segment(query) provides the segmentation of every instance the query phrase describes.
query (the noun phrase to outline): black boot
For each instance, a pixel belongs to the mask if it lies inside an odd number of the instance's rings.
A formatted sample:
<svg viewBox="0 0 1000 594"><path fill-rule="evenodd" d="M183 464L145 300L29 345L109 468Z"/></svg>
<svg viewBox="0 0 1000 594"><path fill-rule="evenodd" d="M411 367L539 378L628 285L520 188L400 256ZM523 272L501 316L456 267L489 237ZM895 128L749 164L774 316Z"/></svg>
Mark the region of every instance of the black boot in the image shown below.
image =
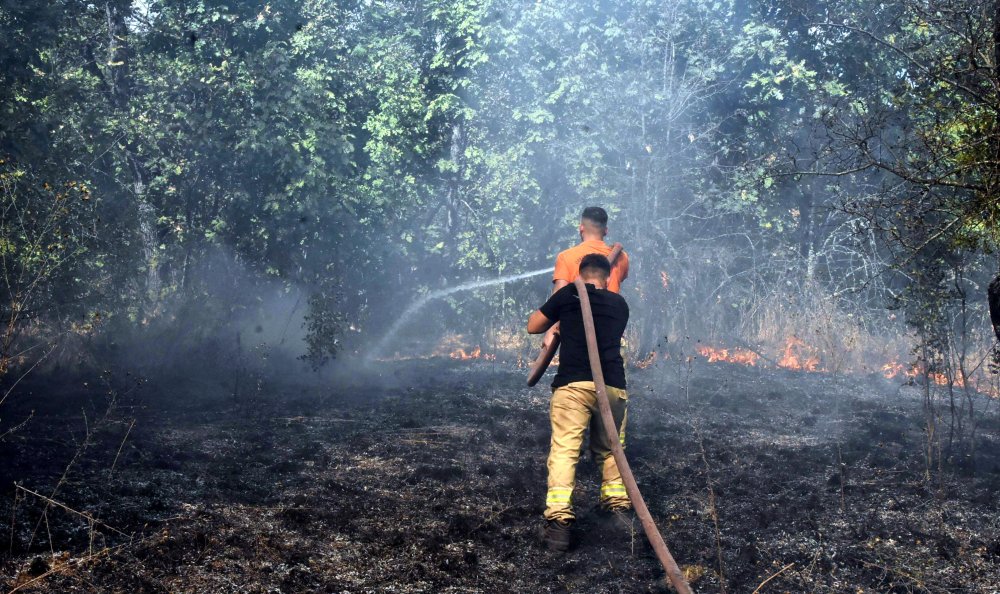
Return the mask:
<svg viewBox="0 0 1000 594"><path fill-rule="evenodd" d="M549 520L546 524L543 530L542 540L549 550L560 552L565 552L570 548L571 536L571 523L557 520Z"/></svg>

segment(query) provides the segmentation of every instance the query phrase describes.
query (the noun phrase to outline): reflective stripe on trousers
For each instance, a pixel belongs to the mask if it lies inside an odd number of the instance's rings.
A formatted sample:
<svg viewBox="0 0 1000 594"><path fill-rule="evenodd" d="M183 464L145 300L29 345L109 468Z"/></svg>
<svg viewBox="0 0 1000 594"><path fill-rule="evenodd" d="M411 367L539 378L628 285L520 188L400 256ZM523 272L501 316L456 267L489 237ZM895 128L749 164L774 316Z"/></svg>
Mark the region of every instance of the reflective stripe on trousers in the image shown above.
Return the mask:
<svg viewBox="0 0 1000 594"><path fill-rule="evenodd" d="M610 482L602 485L601 490L601 496L602 500L626 498L627 500L627 492L624 483L614 483Z"/></svg>
<svg viewBox="0 0 1000 594"><path fill-rule="evenodd" d="M547 506L571 506L573 488L553 487L548 489L546 500Z"/></svg>

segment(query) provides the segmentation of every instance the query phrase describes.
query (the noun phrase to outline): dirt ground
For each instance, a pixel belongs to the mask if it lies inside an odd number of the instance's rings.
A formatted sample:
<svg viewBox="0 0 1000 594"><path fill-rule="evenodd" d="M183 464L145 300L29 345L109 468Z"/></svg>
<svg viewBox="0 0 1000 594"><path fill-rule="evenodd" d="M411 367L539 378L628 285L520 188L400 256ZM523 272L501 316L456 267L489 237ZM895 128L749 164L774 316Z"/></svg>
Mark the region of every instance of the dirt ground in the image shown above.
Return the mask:
<svg viewBox="0 0 1000 594"><path fill-rule="evenodd" d="M547 387L525 388L523 372L500 363L430 360L387 363L375 372L355 371L320 385L258 383L253 399L200 396L197 382L113 389L118 408L102 417L109 391L95 386L66 386L58 406L38 407L31 423L0 446L1 514L7 529L0 547L0 592L667 592L662 572L639 532L611 525L595 511L599 474L590 459L580 463L575 547L565 555L548 553L537 542L545 489L545 458L548 444ZM1000 592L1000 424L995 406L979 418L975 457L946 464L925 480L925 434L920 390L876 379L848 378L697 362L691 367L664 362L632 373L627 454L663 535L696 592Z"/></svg>

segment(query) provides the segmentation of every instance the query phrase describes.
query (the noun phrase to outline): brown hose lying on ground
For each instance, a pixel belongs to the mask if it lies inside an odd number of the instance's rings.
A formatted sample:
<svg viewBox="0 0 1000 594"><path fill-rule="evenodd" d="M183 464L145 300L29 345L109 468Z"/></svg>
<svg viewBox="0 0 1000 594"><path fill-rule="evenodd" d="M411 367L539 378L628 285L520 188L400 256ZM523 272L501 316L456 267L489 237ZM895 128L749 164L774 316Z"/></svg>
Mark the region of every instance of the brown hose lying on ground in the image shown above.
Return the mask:
<svg viewBox="0 0 1000 594"><path fill-rule="evenodd" d="M532 388L540 379L548 368L558 349L560 342L558 331L552 335L551 340L548 344L544 344L540 353L534 362L528 377L527 385ZM617 259L623 250L622 243L615 243L607 257L611 265L614 266Z"/></svg>
<svg viewBox="0 0 1000 594"><path fill-rule="evenodd" d="M612 450L612 454L625 484L627 494L643 527L645 533L671 584L679 594L693 594L691 590L658 530L642 497L623 451L608 399L599 356L592 310L585 284L579 276L574 282L579 295L590 363L602 420Z"/></svg>

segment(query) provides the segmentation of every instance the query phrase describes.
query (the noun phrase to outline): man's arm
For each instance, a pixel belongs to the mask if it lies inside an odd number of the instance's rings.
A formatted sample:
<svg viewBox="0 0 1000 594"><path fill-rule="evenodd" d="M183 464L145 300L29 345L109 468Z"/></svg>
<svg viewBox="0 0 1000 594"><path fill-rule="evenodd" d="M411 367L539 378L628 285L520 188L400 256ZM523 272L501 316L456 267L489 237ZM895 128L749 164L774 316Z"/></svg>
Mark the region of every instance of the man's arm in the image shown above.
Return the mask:
<svg viewBox="0 0 1000 594"><path fill-rule="evenodd" d="M564 287L570 284L569 276L570 274L569 267L561 253L557 257L554 271L552 296ZM559 325L556 323L551 326L543 339L543 349L547 348L559 331Z"/></svg>
<svg viewBox="0 0 1000 594"><path fill-rule="evenodd" d="M540 334L545 332L554 326L558 321L560 317L560 311L565 304L568 297L567 291L562 291L551 296L539 309L532 313L528 320L527 331L531 334Z"/></svg>
<svg viewBox="0 0 1000 594"><path fill-rule="evenodd" d="M572 268L566 260L561 252L557 257L554 268L553 279L553 286L552 295L572 282Z"/></svg>
<svg viewBox="0 0 1000 594"><path fill-rule="evenodd" d="M540 334L545 332L556 323L539 310L535 310L529 318L527 325L527 332L530 334Z"/></svg>

